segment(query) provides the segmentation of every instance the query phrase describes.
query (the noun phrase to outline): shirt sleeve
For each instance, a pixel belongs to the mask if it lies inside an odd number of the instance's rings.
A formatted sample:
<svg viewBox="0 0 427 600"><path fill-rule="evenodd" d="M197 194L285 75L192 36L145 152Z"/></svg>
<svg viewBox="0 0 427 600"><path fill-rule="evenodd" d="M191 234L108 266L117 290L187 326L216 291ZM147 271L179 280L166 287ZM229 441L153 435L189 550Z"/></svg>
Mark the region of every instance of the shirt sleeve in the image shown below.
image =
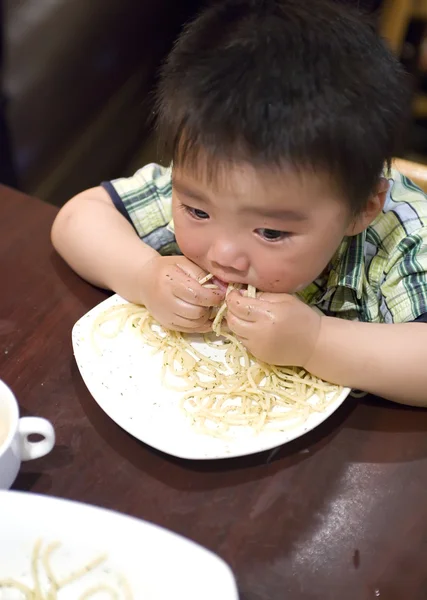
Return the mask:
<svg viewBox="0 0 427 600"><path fill-rule="evenodd" d="M141 240L163 255L172 255L180 253L175 237L172 216L172 191L171 168L166 168L156 164L149 164L136 172L132 177L116 179L111 181L102 182L102 186L110 196L115 207L133 226Z"/></svg>
<svg viewBox="0 0 427 600"><path fill-rule="evenodd" d="M386 322L393 322L398 323L415 321L427 313L427 227L422 227L402 239L396 246L390 257L384 273L381 291L383 300L382 307Z"/></svg>
<svg viewBox="0 0 427 600"><path fill-rule="evenodd" d="M417 318L414 322L420 322L427 323L427 313L424 313L424 314Z"/></svg>

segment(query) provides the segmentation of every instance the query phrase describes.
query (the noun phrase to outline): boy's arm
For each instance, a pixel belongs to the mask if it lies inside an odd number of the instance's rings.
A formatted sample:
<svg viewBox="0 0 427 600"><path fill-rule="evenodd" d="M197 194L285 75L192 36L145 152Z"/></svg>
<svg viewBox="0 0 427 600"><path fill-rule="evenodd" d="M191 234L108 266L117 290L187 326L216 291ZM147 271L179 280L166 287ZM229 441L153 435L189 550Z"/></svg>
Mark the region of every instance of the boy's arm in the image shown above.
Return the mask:
<svg viewBox="0 0 427 600"><path fill-rule="evenodd" d="M209 321L210 307L219 305L223 300L224 292L203 287L198 281L207 273L183 256L162 256L142 241L126 218L120 214L103 188L98 187L86 191L73 198L59 212L52 229L52 242L57 251L78 274L92 284L112 290L131 302L144 305L164 327L186 332L208 332L212 326Z"/></svg>
<svg viewBox="0 0 427 600"><path fill-rule="evenodd" d="M314 375L339 384L366 391L399 403L417 406L427 406L427 324L421 323L384 324L352 322L331 317L321 317L320 328L314 351L305 366Z"/></svg>
<svg viewBox="0 0 427 600"><path fill-rule="evenodd" d="M158 253L139 239L132 226L118 211L113 204L107 192L101 186L84 191L73 198L59 211L53 225L51 234L52 242L56 250L73 269L84 279L97 286L115 291L130 301L141 302L141 274L144 266Z"/></svg>

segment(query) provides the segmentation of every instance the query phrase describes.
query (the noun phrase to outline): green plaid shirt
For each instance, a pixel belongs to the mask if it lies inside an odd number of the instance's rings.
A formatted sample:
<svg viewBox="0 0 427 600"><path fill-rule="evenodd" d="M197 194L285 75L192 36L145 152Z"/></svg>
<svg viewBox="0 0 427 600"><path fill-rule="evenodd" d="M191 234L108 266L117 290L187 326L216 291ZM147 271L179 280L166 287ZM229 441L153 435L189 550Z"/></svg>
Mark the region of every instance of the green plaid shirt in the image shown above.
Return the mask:
<svg viewBox="0 0 427 600"><path fill-rule="evenodd" d="M302 299L311 305L315 305L325 314L358 321L394 323L414 321L427 313L427 196L408 179L395 170L392 170L388 195L383 211L367 229L357 236L345 238L328 267L322 275L299 294ZM172 219L172 194L171 169L151 164L139 170L134 176L103 183L118 210L132 223L140 238L163 255L180 254L175 238Z"/></svg>

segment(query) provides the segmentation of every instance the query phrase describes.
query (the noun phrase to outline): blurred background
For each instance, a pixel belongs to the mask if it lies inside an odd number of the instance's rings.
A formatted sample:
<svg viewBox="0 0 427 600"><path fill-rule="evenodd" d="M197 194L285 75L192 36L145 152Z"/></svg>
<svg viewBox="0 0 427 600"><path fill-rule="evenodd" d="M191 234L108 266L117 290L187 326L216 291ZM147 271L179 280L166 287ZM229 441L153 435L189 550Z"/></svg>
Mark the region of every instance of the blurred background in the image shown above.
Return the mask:
<svg viewBox="0 0 427 600"><path fill-rule="evenodd" d="M166 159L157 155L156 142L152 129L152 92L159 66L185 22L192 18L208 0L0 0L0 181L60 206L74 194L103 180L130 174L148 161ZM412 116L404 157L427 164L427 0L334 0L356 5L367 12L411 75L413 86Z"/></svg>

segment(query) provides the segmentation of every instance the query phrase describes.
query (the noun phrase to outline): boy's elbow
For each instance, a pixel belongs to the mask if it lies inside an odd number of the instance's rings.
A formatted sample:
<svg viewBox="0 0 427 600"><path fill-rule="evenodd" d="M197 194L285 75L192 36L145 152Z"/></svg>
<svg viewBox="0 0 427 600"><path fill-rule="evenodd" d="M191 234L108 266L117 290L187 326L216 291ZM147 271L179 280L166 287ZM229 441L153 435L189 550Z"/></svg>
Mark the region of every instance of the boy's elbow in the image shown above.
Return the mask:
<svg viewBox="0 0 427 600"><path fill-rule="evenodd" d="M72 218L73 209L72 204L72 200L60 210L55 219L52 226L50 235L52 244L56 251L61 254L62 243L66 237L69 223Z"/></svg>
<svg viewBox="0 0 427 600"><path fill-rule="evenodd" d="M82 232L82 223L89 227L94 217L94 207L96 212L99 211L99 204L111 206L111 200L107 193L100 187L89 189L77 195L70 200L61 208L54 221L51 230L51 241L53 246L58 253L62 255L68 246L70 242L79 241L79 236Z"/></svg>

